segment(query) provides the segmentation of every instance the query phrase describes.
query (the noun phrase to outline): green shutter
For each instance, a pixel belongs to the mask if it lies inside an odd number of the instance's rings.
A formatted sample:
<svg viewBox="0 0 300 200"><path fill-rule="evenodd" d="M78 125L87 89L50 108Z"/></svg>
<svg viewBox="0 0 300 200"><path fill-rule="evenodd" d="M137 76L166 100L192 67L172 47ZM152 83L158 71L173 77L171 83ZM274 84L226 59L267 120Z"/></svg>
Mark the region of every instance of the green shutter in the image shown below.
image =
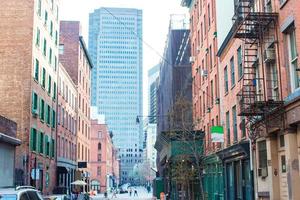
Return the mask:
<svg viewBox="0 0 300 200"><path fill-rule="evenodd" d="M30 147L31 151L36 151L36 129L32 128L31 127L30 142Z"/></svg>
<svg viewBox="0 0 300 200"><path fill-rule="evenodd" d="M46 122L49 126L51 122L50 123L51 117L50 119L51 111L50 106L46 104L45 108L46 106Z"/></svg>
<svg viewBox="0 0 300 200"><path fill-rule="evenodd" d="M44 113L45 108L45 104L43 99L40 99L40 117L41 121L44 121L45 117L45 111Z"/></svg>
<svg viewBox="0 0 300 200"><path fill-rule="evenodd" d="M40 132L40 151L38 152L43 153L44 153L44 133L42 132Z"/></svg>
<svg viewBox="0 0 300 200"><path fill-rule="evenodd" d="M35 61L34 77L34 78L37 82L39 79L39 61L37 58Z"/></svg>
<svg viewBox="0 0 300 200"><path fill-rule="evenodd" d="M51 94L51 82L52 84L51 80L51 76L49 74L48 81L48 93Z"/></svg>
<svg viewBox="0 0 300 200"><path fill-rule="evenodd" d="M48 156L49 156L49 144L48 135L45 134L45 155Z"/></svg>
<svg viewBox="0 0 300 200"><path fill-rule="evenodd" d="M52 124L52 128L55 128L56 126L56 113L53 109L52 112L52 122L51 120Z"/></svg>
<svg viewBox="0 0 300 200"><path fill-rule="evenodd" d="M42 87L45 88L46 80L46 72L45 68L43 68L42 73Z"/></svg>
<svg viewBox="0 0 300 200"><path fill-rule="evenodd" d="M38 97L36 93L34 92L32 92L32 113L34 114L38 114Z"/></svg>
<svg viewBox="0 0 300 200"><path fill-rule="evenodd" d="M56 100L56 83L54 81L53 90L53 100Z"/></svg>
<svg viewBox="0 0 300 200"><path fill-rule="evenodd" d="M37 131L37 141L36 139L37 143L37 146L36 144L37 148L36 150L39 154L40 152L40 137L41 139L40 133L41 135L40 131Z"/></svg>
<svg viewBox="0 0 300 200"><path fill-rule="evenodd" d="M51 149L50 147L51 150L50 157L54 158L55 156L55 141L52 137L51 142Z"/></svg>

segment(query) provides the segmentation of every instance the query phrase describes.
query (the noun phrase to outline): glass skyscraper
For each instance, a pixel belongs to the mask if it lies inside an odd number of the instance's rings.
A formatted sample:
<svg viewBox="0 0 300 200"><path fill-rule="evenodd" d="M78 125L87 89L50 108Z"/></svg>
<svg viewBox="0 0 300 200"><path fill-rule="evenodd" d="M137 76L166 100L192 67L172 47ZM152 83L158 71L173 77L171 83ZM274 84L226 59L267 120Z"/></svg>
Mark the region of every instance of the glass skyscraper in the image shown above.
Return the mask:
<svg viewBox="0 0 300 200"><path fill-rule="evenodd" d="M143 123L136 124L136 117L141 116L143 112L142 85L143 74L142 69L143 65L142 54L142 11L137 9L117 8L99 8L89 15L89 50L94 66L92 73L92 105L98 107L99 113L104 115L109 128L113 133L113 141L115 145L119 150L119 154L121 158L121 182L125 182L130 181L130 174L135 164L141 162L142 156L142 145Z"/></svg>

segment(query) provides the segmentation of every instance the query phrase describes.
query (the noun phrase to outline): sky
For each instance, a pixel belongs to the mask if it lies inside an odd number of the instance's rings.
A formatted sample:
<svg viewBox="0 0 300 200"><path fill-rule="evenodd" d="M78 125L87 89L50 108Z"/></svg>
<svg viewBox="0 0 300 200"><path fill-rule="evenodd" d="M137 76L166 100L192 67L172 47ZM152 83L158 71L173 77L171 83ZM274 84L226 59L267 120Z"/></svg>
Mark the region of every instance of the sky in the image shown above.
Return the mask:
<svg viewBox="0 0 300 200"><path fill-rule="evenodd" d="M143 46L143 82L144 86L143 90L144 108L144 115L148 115L148 84L147 73L149 69L159 63L163 54L164 49L167 36L170 16L173 14L188 14L188 10L180 6L181 0L61 0L60 17L61 20L73 20L80 21L82 26L82 34L85 40L86 44L88 44L88 25L89 13L93 12L93 10L102 7L136 8L143 10L143 40L152 47L150 49L145 43Z"/></svg>

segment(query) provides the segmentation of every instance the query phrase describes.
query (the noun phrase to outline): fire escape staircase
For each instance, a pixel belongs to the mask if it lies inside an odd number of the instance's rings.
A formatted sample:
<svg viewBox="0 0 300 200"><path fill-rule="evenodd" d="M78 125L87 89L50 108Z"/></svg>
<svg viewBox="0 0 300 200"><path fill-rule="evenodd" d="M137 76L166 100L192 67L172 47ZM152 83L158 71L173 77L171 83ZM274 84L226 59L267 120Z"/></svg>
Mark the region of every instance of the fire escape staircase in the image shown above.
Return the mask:
<svg viewBox="0 0 300 200"><path fill-rule="evenodd" d="M239 107L239 116L246 116L246 126L251 133L250 133L252 137L257 137L260 131L262 126L267 127L267 121L274 112L281 109L283 105L282 101L266 98L266 72L263 60L264 56L264 48L266 44L277 40L275 31L278 14L271 12L257 12L253 10L253 0L236 0L235 5L234 28L233 38L238 38L244 41L243 54L243 72L242 89L238 95Z"/></svg>

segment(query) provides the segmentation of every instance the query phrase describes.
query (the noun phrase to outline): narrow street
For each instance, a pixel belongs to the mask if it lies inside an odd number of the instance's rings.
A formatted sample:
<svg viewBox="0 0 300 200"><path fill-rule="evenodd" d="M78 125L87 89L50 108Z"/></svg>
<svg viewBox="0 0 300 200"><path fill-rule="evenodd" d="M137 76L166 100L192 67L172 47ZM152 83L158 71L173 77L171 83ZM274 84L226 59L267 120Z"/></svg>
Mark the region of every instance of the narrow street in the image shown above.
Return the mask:
<svg viewBox="0 0 300 200"><path fill-rule="evenodd" d="M119 194L117 194L117 198L112 198L112 194L111 193L107 196L109 197L105 199L103 194L97 195L98 196L91 198L94 200L111 200L115 199L120 200L151 200L152 198L152 192L148 193L146 189L142 187L139 187L137 188L138 194L139 195L134 197L132 193L132 196L129 196L129 193Z"/></svg>

